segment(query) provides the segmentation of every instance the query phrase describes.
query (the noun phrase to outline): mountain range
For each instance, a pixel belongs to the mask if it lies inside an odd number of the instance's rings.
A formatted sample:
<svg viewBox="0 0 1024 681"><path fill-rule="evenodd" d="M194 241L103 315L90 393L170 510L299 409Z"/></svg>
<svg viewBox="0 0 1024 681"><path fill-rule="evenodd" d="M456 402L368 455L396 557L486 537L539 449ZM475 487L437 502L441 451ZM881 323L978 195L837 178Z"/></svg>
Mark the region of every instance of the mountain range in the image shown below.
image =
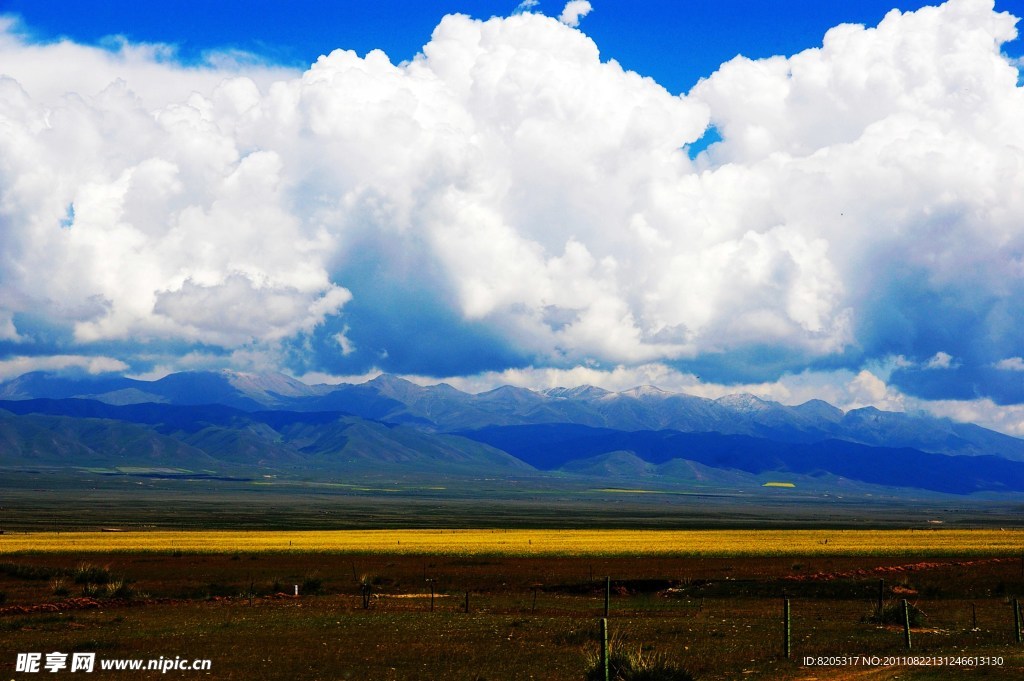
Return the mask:
<svg viewBox="0 0 1024 681"><path fill-rule="evenodd" d="M857 484L961 494L1024 491L1024 440L945 419L866 408L844 411L818 399L791 407L746 394L710 399L643 386L616 393L591 386L536 391L508 386L473 395L446 384L423 386L386 374L361 384L308 385L283 375L223 371L176 373L152 382L115 376L61 376L36 371L0 384L0 467L59 467L110 471L144 470L185 475L357 476L372 473L491 476L542 474L684 485L702 481L723 485L759 486L763 480L784 479L798 485Z"/></svg>

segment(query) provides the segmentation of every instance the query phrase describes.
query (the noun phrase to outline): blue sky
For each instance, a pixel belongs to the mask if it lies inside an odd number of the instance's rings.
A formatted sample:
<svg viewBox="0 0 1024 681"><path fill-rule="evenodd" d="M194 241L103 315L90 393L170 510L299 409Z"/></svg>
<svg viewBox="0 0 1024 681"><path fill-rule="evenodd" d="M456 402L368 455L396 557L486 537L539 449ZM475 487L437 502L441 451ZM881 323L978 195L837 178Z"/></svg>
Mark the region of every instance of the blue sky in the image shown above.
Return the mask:
<svg viewBox="0 0 1024 681"><path fill-rule="evenodd" d="M275 62L301 67L340 46L362 54L380 48L395 62L411 59L425 44L441 16L457 12L483 19L511 14L518 3L489 0L421 2L406 0L382 3L255 0L180 0L174 3L148 3L125 0L3 0L0 12L19 15L39 39L63 37L99 45L109 36L120 35L137 42L158 42L176 45L184 61L197 61L210 49L238 49ZM674 93L681 93L739 53L752 58L792 54L819 44L826 30L841 23L877 24L889 10L912 11L932 3L921 0L859 0L847 2L792 0L771 3L736 0L640 1L607 0L594 3L595 9L584 21L583 30L596 41L604 59L615 59L626 67L653 78ZM547 0L534 6L532 10L557 16L565 3ZM996 8L1019 15L1024 14L1022 1L1000 0ZM1021 40L1005 47L1008 54L1021 56Z"/></svg>
<svg viewBox="0 0 1024 681"><path fill-rule="evenodd" d="M313 381L335 381L386 371L478 389L509 382L533 387L586 383L624 389L643 382L710 396L745 390L790 404L818 397L836 404L930 411L1024 435L1024 238L1018 216L1024 213L1024 110L1013 16L1024 15L1021 1L955 0L937 7L924 2L550 2L325 3L0 0L0 158L0 379L35 369L156 375L182 369L280 370Z"/></svg>

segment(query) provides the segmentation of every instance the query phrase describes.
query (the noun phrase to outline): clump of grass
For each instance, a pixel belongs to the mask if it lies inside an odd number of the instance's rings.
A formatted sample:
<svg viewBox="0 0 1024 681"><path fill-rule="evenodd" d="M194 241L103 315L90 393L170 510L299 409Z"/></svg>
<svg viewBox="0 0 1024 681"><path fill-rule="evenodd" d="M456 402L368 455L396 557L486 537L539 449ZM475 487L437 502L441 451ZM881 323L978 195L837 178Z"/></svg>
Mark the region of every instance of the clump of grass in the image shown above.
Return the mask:
<svg viewBox="0 0 1024 681"><path fill-rule="evenodd" d="M323 586L323 581L316 572L305 575L300 587L300 592L304 594L317 594L321 593Z"/></svg>
<svg viewBox="0 0 1024 681"><path fill-rule="evenodd" d="M664 655L652 652L644 653L640 646L634 652L618 644L611 648L609 655L609 679L616 681L693 681L693 677L688 671L671 663ZM604 676L599 650L592 649L586 655L587 671L585 677L586 681L604 681Z"/></svg>
<svg viewBox="0 0 1024 681"><path fill-rule="evenodd" d="M81 584L104 585L111 581L111 573L108 566L98 566L88 563L83 562L76 567L73 573L73 579L76 584Z"/></svg>
<svg viewBox="0 0 1024 681"><path fill-rule="evenodd" d="M135 590L125 578L121 577L115 578L109 576L107 581L103 583L84 582L82 592L83 596L91 598L104 598L128 600L136 596Z"/></svg>
<svg viewBox="0 0 1024 681"><path fill-rule="evenodd" d="M902 625L904 620L902 601L892 601L884 604L881 610L876 607L872 609L871 613L864 617L863 621L879 624ZM926 615L916 605L908 603L908 615L910 626L915 627L923 625Z"/></svg>
<svg viewBox="0 0 1024 681"><path fill-rule="evenodd" d="M51 590L54 595L63 597L68 595L69 591L66 578L61 576L62 577L55 577L50 580L50 584Z"/></svg>
<svg viewBox="0 0 1024 681"><path fill-rule="evenodd" d="M106 597L127 600L133 598L135 594L133 587L129 584L127 580L122 578L112 580L105 585L105 593Z"/></svg>

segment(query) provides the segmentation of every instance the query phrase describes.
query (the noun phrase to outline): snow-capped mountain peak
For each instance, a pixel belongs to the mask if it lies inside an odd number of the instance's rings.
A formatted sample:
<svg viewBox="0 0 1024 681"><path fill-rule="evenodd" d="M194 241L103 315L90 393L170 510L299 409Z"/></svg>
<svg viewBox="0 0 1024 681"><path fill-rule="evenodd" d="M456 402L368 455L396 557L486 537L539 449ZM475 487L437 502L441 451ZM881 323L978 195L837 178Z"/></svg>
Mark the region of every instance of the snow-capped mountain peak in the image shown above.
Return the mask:
<svg viewBox="0 0 1024 681"><path fill-rule="evenodd" d="M738 393L724 396L715 400L716 403L720 405L736 411L747 413L764 411L772 408L776 403L766 401L754 395L747 393Z"/></svg>
<svg viewBox="0 0 1024 681"><path fill-rule="evenodd" d="M619 392L618 395L631 398L638 399L665 398L674 394L651 385L644 385L635 387L625 391Z"/></svg>

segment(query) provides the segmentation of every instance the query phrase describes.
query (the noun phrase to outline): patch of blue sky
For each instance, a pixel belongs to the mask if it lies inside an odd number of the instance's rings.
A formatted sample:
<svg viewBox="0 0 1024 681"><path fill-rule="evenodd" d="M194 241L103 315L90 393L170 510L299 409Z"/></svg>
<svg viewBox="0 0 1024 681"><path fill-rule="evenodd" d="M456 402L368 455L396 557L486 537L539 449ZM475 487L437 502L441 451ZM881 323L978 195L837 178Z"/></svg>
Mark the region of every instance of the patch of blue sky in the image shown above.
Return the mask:
<svg viewBox="0 0 1024 681"><path fill-rule="evenodd" d="M686 150L691 160L696 159L699 154L705 151L712 145L723 140L716 126L712 125L707 128L702 136L692 143L686 146Z"/></svg>
<svg viewBox="0 0 1024 681"><path fill-rule="evenodd" d="M63 229L69 229L73 226L75 219L74 203L70 203L67 207L65 215L60 221L60 227Z"/></svg>
<svg viewBox="0 0 1024 681"><path fill-rule="evenodd" d="M128 0L4 0L0 12L20 16L36 40L49 41L64 37L98 46L115 35L132 41L176 45L176 58L187 64L201 63L214 51L249 54L271 63L302 68L336 48L351 49L361 55L380 48L396 63L412 59L429 40L433 29L445 14L460 13L481 19L514 14L518 3L506 0L444 0L426 3L415 0L369 3L346 0L328 3L304 0L282 3L275 0L179 0L173 3L147 3ZM643 1L593 0L593 11L583 19L579 28L594 40L605 60L614 59L624 67L650 77L674 93L685 93L701 78L711 75L721 64L740 54L753 59L776 55L789 55L819 45L826 30L841 23L876 24L890 10L912 11L933 3L926 0L854 0L842 3L801 0L768 3L745 0ZM557 17L565 4L560 0L540 0L529 10ZM1024 16L1023 0L998 0L995 8ZM1024 56L1024 42L1019 38L1003 47L1010 57Z"/></svg>

